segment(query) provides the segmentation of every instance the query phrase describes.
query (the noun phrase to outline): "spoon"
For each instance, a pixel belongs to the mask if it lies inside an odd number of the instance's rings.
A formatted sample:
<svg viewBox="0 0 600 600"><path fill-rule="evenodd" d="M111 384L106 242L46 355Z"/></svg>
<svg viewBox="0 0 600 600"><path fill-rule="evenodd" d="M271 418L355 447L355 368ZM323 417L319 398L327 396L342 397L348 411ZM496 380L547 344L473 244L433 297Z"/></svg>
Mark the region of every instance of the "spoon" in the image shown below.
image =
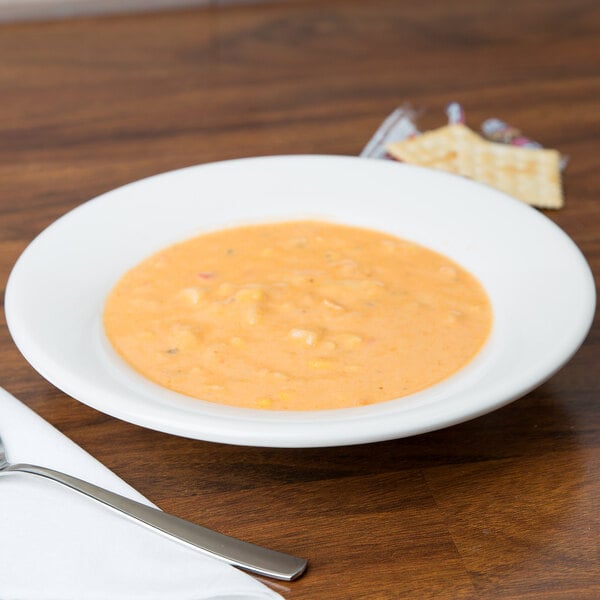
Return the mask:
<svg viewBox="0 0 600 600"><path fill-rule="evenodd" d="M45 467L28 464L12 464L8 462L3 442L0 436L0 475L18 472L40 476L62 484L105 505L123 514L139 523L208 555L250 572L275 579L290 581L297 578L306 570L307 560L239 540L195 524L107 490L77 478Z"/></svg>

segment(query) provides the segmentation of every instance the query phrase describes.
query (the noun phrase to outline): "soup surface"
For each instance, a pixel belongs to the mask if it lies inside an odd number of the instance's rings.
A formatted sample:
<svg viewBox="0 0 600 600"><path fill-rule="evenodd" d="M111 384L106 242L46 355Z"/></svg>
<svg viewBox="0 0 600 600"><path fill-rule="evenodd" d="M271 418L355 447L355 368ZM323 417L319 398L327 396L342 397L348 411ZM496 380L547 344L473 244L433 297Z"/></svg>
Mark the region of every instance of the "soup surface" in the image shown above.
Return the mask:
<svg viewBox="0 0 600 600"><path fill-rule="evenodd" d="M381 232L323 222L295 221L227 229L206 234L163 249L126 273L111 292L105 305L104 324L107 336L118 353L136 370L159 385L193 397L234 406L280 410L330 409L365 405L401 397L431 386L456 372L477 354L491 331L492 309L484 289L474 277L447 257L412 243Z"/></svg>

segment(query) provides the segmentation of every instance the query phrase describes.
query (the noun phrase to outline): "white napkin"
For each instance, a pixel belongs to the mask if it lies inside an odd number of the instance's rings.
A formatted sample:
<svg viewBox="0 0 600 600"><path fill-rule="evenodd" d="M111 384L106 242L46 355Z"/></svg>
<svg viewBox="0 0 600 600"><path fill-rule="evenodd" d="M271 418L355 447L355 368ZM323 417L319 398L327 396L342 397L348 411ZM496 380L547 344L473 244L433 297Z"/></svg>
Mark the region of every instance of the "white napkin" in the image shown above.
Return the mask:
<svg viewBox="0 0 600 600"><path fill-rule="evenodd" d="M5 600L164 600L274 600L282 597L246 574L220 561L212 559L143 527L72 490L43 478L25 474L0 476L0 599ZM0 432L10 462L26 462L50 467L89 481L123 495L151 505L145 498L75 444L0 387Z"/></svg>

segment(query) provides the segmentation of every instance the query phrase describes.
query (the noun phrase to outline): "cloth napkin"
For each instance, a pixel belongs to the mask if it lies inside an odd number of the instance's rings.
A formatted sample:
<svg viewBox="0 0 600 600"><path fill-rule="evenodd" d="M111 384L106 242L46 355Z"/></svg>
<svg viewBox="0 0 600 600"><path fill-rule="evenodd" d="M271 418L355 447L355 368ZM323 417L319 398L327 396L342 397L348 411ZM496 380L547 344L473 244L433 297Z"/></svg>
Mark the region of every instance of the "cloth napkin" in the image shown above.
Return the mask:
<svg viewBox="0 0 600 600"><path fill-rule="evenodd" d="M0 599L5 600L164 600L272 600L283 598L250 576L220 561L212 559L143 527L70 489L40 477L24 474L11 474L0 476ZM144 503L151 503L100 463L0 387L0 431L9 461L38 464L68 473Z"/></svg>

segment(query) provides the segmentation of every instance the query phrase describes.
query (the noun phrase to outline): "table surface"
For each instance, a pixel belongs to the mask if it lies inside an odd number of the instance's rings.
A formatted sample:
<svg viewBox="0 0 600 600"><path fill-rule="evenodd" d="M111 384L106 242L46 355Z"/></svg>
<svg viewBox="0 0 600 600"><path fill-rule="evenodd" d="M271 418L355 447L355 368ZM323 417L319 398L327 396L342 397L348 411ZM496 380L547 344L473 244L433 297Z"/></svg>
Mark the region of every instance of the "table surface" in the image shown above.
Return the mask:
<svg viewBox="0 0 600 600"><path fill-rule="evenodd" d="M401 2L376 0L268 3L71 21L0 26L0 280L3 286L17 257L41 230L65 212L100 193L138 178L188 165L250 155L308 153L356 155L386 115L404 102L423 110L419 124L426 129L444 124L446 103L460 100L474 128L489 116L499 116L570 158L564 177L566 208L546 214L576 241L596 273L600 273L600 165L597 158L600 123L600 4L592 0L524 0L507 9L505 0L477 0ZM600 330L597 319L584 345L566 367L532 393L502 409L460 425L416 437L353 447L284 450L236 447L178 438L118 421L73 400L40 377L17 352L2 317L0 329L0 384L165 510L244 539L310 558L310 569L302 579L277 587L288 599L411 598L600 598L600 423L598 407Z"/></svg>

